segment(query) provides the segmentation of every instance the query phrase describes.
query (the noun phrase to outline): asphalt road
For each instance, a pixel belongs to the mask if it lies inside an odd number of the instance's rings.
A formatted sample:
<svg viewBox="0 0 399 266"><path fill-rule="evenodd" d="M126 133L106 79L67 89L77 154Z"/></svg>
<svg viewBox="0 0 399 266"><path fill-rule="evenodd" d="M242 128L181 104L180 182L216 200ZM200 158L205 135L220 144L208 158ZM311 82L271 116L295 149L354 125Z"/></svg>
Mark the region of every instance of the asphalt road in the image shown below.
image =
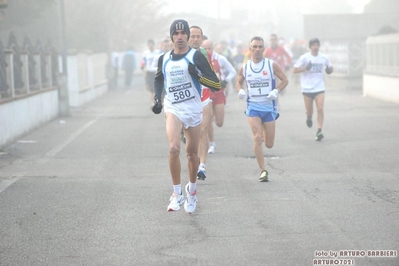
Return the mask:
<svg viewBox="0 0 399 266"><path fill-rule="evenodd" d="M173 213L165 212L172 189L168 165L168 148L163 114L155 116L150 110L150 100L140 77L136 77L135 88L114 90L81 108L72 110L71 117L60 118L37 130L2 150L0 157L0 265L267 265L314 265L315 262L341 264L398 266L399 240L399 105L363 97L361 91L349 91L329 86L326 91L324 138L320 143L314 140L316 128L306 128L303 100L298 87L291 84L280 100L281 116L277 122L275 146L269 150L264 148L270 182L258 183L259 172L252 150L252 137L244 112L245 103L237 98L235 93L229 94L224 127L215 129L217 148L216 153L208 156L207 180L198 182L198 203L196 213L189 215L183 209ZM185 153L181 153L183 187L188 179ZM372 257L375 250L387 252L385 257Z"/></svg>

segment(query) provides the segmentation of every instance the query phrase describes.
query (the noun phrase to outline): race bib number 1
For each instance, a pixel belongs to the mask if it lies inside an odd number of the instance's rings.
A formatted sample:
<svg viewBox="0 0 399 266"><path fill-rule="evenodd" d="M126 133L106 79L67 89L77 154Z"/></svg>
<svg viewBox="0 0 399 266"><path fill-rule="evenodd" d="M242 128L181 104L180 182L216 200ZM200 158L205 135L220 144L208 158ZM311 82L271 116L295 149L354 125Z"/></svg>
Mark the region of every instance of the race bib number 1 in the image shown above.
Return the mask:
<svg viewBox="0 0 399 266"><path fill-rule="evenodd" d="M266 82L262 83L258 83L250 84L249 93L251 97L258 97L267 96L270 91L269 86L269 82Z"/></svg>

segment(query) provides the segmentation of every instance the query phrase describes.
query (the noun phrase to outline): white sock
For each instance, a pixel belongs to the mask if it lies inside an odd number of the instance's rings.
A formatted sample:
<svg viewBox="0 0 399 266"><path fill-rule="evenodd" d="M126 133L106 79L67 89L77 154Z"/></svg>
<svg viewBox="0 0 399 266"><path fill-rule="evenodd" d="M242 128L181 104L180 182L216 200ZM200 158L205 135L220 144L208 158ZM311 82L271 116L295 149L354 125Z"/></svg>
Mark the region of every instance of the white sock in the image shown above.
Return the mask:
<svg viewBox="0 0 399 266"><path fill-rule="evenodd" d="M180 195L182 194L181 188L181 184L177 184L179 185L173 185L174 192Z"/></svg>
<svg viewBox="0 0 399 266"><path fill-rule="evenodd" d="M215 145L216 147L215 142L210 142L210 146L214 146L215 148Z"/></svg>
<svg viewBox="0 0 399 266"><path fill-rule="evenodd" d="M196 192L196 183L193 183L189 182L189 193L192 194Z"/></svg>
<svg viewBox="0 0 399 266"><path fill-rule="evenodd" d="M205 171L205 167L206 167L205 163L200 163L199 168L199 170Z"/></svg>

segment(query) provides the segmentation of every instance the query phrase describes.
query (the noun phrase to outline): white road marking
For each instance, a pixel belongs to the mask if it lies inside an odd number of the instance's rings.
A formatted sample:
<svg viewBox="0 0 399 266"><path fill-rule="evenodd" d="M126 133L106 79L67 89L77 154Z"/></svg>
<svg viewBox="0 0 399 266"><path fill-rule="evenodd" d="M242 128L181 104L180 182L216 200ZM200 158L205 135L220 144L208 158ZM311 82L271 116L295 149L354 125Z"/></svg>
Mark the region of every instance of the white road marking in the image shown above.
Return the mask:
<svg viewBox="0 0 399 266"><path fill-rule="evenodd" d="M38 161L41 163L46 163L49 159L57 154L62 150L69 144L74 140L81 134L90 127L96 122L98 121L98 118L90 121L74 132L64 141L60 143L60 144L56 146L48 152L47 152L43 158Z"/></svg>
<svg viewBox="0 0 399 266"><path fill-rule="evenodd" d="M0 193L4 191L11 185L19 179L20 178L14 178L12 179L3 180L1 183L0 181Z"/></svg>

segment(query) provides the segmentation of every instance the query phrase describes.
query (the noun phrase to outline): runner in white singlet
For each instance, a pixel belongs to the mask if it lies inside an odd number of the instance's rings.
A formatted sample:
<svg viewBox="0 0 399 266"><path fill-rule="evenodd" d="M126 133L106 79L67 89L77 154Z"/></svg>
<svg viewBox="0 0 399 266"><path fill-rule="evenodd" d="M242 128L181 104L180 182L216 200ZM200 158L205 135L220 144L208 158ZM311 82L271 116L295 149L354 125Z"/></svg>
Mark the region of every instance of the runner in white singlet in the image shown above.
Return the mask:
<svg viewBox="0 0 399 266"><path fill-rule="evenodd" d="M166 53L161 56L158 61L158 69L156 74L154 83L155 91L153 112L158 115L163 109L162 98L163 93L164 110L166 119L166 131L169 144L169 165L174 191L170 198L170 202L167 208L168 211L176 211L180 209L180 205L184 203L184 208L186 212L191 213L195 211L197 201L196 190L197 173L199 161L198 154L202 116L201 91L201 85L205 86L213 90L217 90L221 89L221 84L213 70L210 66L207 59L198 51L189 47L188 42L190 35L189 24L184 20L175 20L170 27L170 35L174 45L173 50ZM185 188L186 198L184 201L181 185L180 140L180 132L183 127L186 138L186 143L185 147L188 160L189 182Z"/></svg>
<svg viewBox="0 0 399 266"><path fill-rule="evenodd" d="M250 44L250 49L252 56L252 60L250 60L239 69L236 87L240 99L247 98L247 107L245 113L248 117L248 121L252 131L254 140L254 153L261 173L259 177L259 182L264 182L268 181L268 173L265 166L262 142L264 142L267 148L272 148L274 144L275 134L275 121L278 117L275 101L277 100L278 95L288 84L288 80L279 65L271 60L263 58L263 53L265 49L263 37L252 37ZM276 87L275 76L277 76L280 81ZM244 81L246 82L247 92L244 89L243 85Z"/></svg>

